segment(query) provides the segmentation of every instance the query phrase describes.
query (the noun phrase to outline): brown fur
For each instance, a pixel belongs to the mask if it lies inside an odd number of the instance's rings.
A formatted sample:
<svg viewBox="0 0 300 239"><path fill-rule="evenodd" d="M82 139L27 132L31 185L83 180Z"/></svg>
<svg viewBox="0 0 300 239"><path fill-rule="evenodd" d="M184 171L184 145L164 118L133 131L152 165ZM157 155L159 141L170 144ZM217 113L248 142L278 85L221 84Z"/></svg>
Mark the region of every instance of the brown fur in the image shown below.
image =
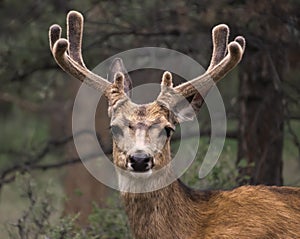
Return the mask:
<svg viewBox="0 0 300 239"><path fill-rule="evenodd" d="M145 238L149 239L162 238L166 239L185 238L193 239L200 238L204 239L213 238L236 238L293 239L300 238L300 189L296 188L286 187L246 186L240 187L230 191L194 191L188 188L178 180L168 187L151 193L139 194L124 193L122 196L132 231L136 239L140 239Z"/></svg>
<svg viewBox="0 0 300 239"><path fill-rule="evenodd" d="M129 220L132 232L136 239L175 238L266 238L300 238L300 188L284 187L250 186L243 186L230 191L196 191L185 186L179 179L169 186L154 192L138 194L130 193L122 193L122 197ZM142 115L138 114L139 111L129 103L123 108L117 110L115 116L117 118L128 114L130 122L149 124L155 120L160 119L162 124L165 124L170 117L169 111L155 103L150 104L142 107L146 114ZM157 166L161 167L166 165L171 160L170 149L170 141L167 141L162 154L156 155L157 159ZM116 165L122 164L125 170L124 161L118 157L122 152L116 147L114 150L114 157Z"/></svg>
<svg viewBox="0 0 300 239"><path fill-rule="evenodd" d="M153 171L166 167L166 172L155 178L154 184L172 175L172 171L167 165L171 161L170 148L170 134L163 134L164 130L173 129L178 122L190 120L195 116L189 110L198 111L203 103L203 99L214 83L223 78L242 58L245 48L245 39L240 36L228 44L229 28L222 23L213 29L213 52L210 65L204 74L173 88L171 73L165 72L163 76L160 94L155 102L144 105L137 105L131 102L128 97L131 83L120 59L113 61L110 75L113 82L108 81L88 70L84 65L81 54L81 43L83 24L83 17L78 12L72 11L67 15L68 35L68 40L60 38L61 28L57 25L53 25L49 30L50 47L53 55L58 64L71 75L100 91L104 91L109 103L109 112L113 134L113 148L114 164L120 168L131 172L135 169L128 163L134 154L142 151L149 161ZM122 196L133 234L136 239L183 239L238 238L293 239L300 238L300 189L285 187L245 186L229 191L194 191L177 180L168 186L159 190L146 193L136 193L123 192ZM137 186L133 180L119 181L125 189ZM191 99L190 104L182 104L182 98Z"/></svg>

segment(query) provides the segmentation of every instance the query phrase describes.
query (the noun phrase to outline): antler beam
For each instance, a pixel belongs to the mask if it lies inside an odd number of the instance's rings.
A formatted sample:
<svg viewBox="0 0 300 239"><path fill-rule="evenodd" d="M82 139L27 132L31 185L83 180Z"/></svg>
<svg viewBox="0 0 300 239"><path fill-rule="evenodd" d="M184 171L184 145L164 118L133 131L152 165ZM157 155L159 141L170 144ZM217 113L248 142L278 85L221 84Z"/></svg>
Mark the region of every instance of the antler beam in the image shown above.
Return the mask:
<svg viewBox="0 0 300 239"><path fill-rule="evenodd" d="M100 76L95 74L89 70L88 70L83 61L81 51L81 47L83 27L83 16L79 13L75 11L70 11L67 16L67 39L61 38L61 27L56 24L52 25L49 30L49 34L50 48L54 58L60 67L65 71L74 77L96 89L102 91L112 84Z"/></svg>
<svg viewBox="0 0 300 239"><path fill-rule="evenodd" d="M199 90L203 98L207 94L210 88L217 82L221 79L231 70L238 64L242 57L244 52L245 46L245 39L240 36L236 37L234 41L233 41L228 44L229 29L227 25L221 24L214 28L212 32L213 42L213 52L211 60L210 65L207 70L204 74L195 78L176 87L175 88L176 91L186 98L198 94Z"/></svg>

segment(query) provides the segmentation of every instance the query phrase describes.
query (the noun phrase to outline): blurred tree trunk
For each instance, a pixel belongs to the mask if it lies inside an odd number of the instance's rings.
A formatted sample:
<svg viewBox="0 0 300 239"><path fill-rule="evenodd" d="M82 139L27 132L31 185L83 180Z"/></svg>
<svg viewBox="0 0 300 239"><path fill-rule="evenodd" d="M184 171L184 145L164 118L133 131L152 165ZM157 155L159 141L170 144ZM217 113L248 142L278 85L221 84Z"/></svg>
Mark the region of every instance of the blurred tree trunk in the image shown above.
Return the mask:
<svg viewBox="0 0 300 239"><path fill-rule="evenodd" d="M276 49L272 49L264 50L260 49L255 51L250 48L243 60L240 70L240 87L239 91L240 103L239 135L238 150L239 184L249 184L282 185L283 181L282 176L282 168L283 164L282 159L283 140L284 118L283 96L281 83L284 67L284 54L280 52L280 48Z"/></svg>
<svg viewBox="0 0 300 239"><path fill-rule="evenodd" d="M101 207L105 207L107 197L110 193L110 191L106 186L102 184L89 173L83 164L81 162L69 165L64 168L63 185L63 189L66 196L66 200L63 207L63 215L74 215L79 213L79 216L76 222L81 226L85 226L88 225L88 216L92 211L94 202ZM55 104L52 108L53 113L51 113L51 136L55 139L60 139L72 135L72 111L75 97L79 87L80 83L74 79L70 79L65 83L66 87L62 87L56 91L55 100ZM106 151L111 145L108 128L108 119L106 115L107 107L105 102L101 99L96 114L96 131L100 134L102 146ZM79 158L73 141L68 143L68 144L62 157L66 159ZM69 76L65 75L63 76L66 78Z"/></svg>
<svg viewBox="0 0 300 239"><path fill-rule="evenodd" d="M88 216L92 211L94 202L101 207L105 207L107 197L110 193L109 188L104 185L91 175L81 162L76 164L70 165L66 168L66 172L64 180L64 192L66 193L67 199L64 205L64 215L80 213L77 222L79 225L84 226L88 225ZM101 145L104 151L107 151L111 146L110 137L108 127L107 106L105 101L101 99L98 105L95 117L95 125L97 133L100 135ZM70 96L68 102L67 110L68 114L63 124L68 135L72 135L72 110L75 96L81 84L74 79L67 82L68 91ZM67 158L77 158L78 156L74 143L71 142L66 152ZM82 105L82 107L90 107L87 105ZM88 101L83 103L88 105ZM65 94L63 89L61 93Z"/></svg>

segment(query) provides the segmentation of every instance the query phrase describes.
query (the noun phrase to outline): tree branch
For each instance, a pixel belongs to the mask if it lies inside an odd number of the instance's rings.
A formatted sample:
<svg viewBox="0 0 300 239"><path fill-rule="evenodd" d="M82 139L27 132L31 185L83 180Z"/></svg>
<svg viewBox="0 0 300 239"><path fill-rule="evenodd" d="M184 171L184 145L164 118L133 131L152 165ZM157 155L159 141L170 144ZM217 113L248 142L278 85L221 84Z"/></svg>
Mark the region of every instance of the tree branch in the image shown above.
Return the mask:
<svg viewBox="0 0 300 239"><path fill-rule="evenodd" d="M32 170L40 170L44 171L47 170L60 168L65 166L74 164L82 162L82 159L78 158L73 158L64 160L60 162L51 163L43 164L41 162L45 157L47 155L55 148L62 146L73 140L73 138L82 134L93 134L93 132L87 130L83 130L74 135L75 136L71 135L61 139L57 140L49 140L43 148L34 156L30 155L25 156L30 159L25 160L25 162L19 163L2 171L0 175L0 189L5 184L13 182L15 180L18 173L23 174ZM173 136L172 141L175 141L199 136L199 132L192 132L182 138L179 134ZM228 131L225 137L235 139L237 138L237 131ZM92 153L92 154L88 155L84 160L91 160L102 155ZM210 136L211 132L210 129L200 131L202 136ZM112 149L104 149L104 154L109 155L112 153ZM99 138L99 134L97 134L98 140Z"/></svg>

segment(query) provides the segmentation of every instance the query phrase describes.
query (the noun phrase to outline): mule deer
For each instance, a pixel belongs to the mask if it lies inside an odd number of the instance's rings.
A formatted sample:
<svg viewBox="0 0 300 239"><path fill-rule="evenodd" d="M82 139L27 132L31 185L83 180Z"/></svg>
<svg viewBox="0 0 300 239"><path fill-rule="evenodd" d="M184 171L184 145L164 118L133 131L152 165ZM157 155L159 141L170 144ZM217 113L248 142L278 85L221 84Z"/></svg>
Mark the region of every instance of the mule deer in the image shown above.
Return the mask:
<svg viewBox="0 0 300 239"><path fill-rule="evenodd" d="M204 98L214 83L218 81L237 65L241 59L245 48L245 39L240 36L228 44L229 28L223 24L216 26L213 30L213 50L211 62L207 70L204 74L173 88L171 73L165 72L162 77L161 93L153 103L138 105L131 101L128 93L131 88L131 81L120 59L114 60L111 67L111 82L88 70L83 61L81 53L81 45L83 26L83 16L72 10L67 17L67 33L68 39L61 38L61 28L57 25L51 26L49 34L51 51L56 61L62 69L76 78L96 89L104 91L109 105L108 112L111 118L111 128L113 135L113 163L131 176L124 176L120 173L121 196L123 200L132 232L135 238L145 239L164 238L266 238L300 238L300 189L289 187L261 186L244 186L228 191L198 191L188 188L178 179L167 186L158 190L141 193L134 193L129 190L137 185L135 181L142 180L146 184L153 174L163 168L167 168L154 182L158 183L163 179L172 175L172 168L168 167L171 160L170 145L170 139L177 123L187 120L191 120L191 109L198 111L203 103ZM188 109L181 104L182 99L178 95L191 102Z"/></svg>

